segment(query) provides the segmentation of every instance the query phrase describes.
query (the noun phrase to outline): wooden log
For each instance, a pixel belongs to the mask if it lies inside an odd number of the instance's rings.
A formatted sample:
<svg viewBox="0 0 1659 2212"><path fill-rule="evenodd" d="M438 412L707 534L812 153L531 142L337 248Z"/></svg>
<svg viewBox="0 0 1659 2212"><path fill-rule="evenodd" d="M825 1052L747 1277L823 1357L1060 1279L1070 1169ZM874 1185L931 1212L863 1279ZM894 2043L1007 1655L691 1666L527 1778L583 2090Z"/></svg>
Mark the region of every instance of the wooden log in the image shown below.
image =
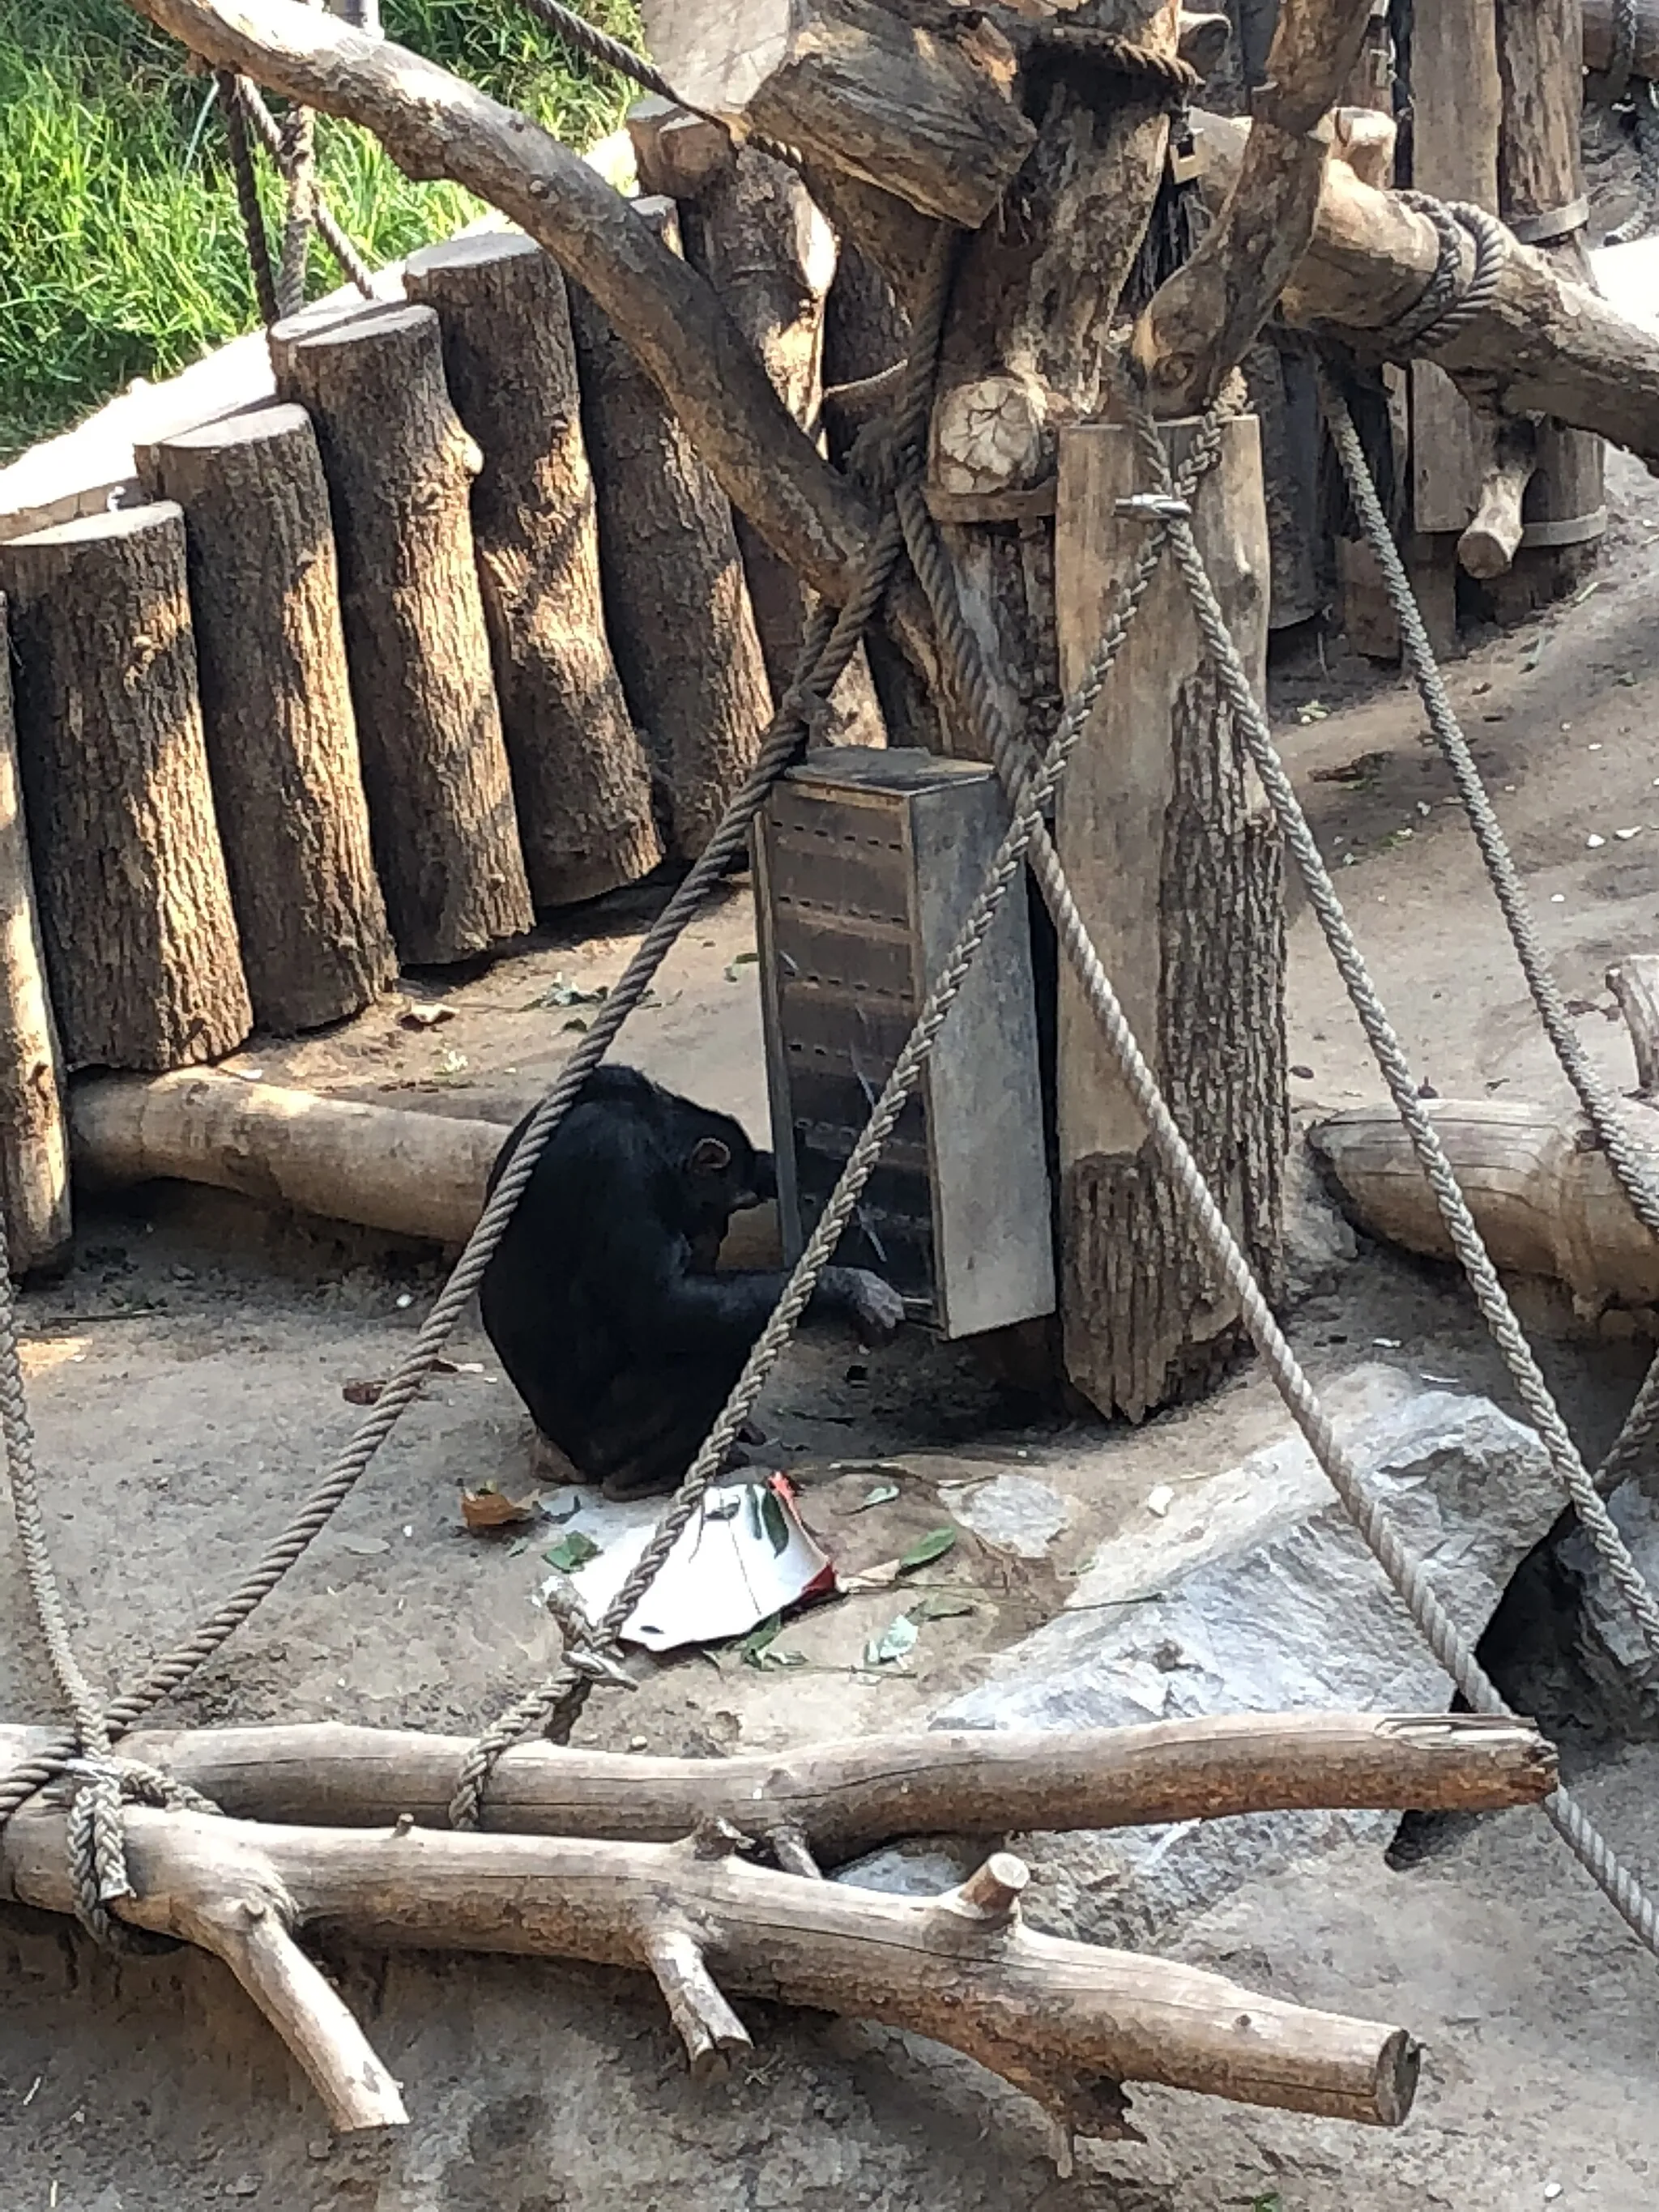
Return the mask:
<svg viewBox="0 0 1659 2212"><path fill-rule="evenodd" d="M797 175L782 162L744 148L708 176L696 198L679 202L688 258L704 274L758 354L780 398L811 435L820 435L823 319L837 258L835 236ZM732 516L767 676L774 698L781 696L796 672L814 598L809 589L739 511ZM818 741L868 746L884 744L885 734L861 647L834 690Z"/></svg>
<svg viewBox="0 0 1659 2212"><path fill-rule="evenodd" d="M597 896L647 875L662 857L645 750L631 724L604 626L594 490L581 428L580 392L564 280L556 262L533 240L515 233L493 233L452 240L411 255L404 278L409 296L439 315L446 380L461 422L478 444L484 463L471 490L473 532L526 872L537 907L560 906Z"/></svg>
<svg viewBox="0 0 1659 2212"><path fill-rule="evenodd" d="M339 562L343 614L375 856L394 939L405 963L447 963L489 950L532 927L533 915L520 846L474 553L468 496L480 457L456 417L445 386L438 317L423 306L368 307L319 327L299 319L274 326L270 341L278 395L305 406L315 426L331 501Z"/></svg>
<svg viewBox="0 0 1659 2212"><path fill-rule="evenodd" d="M1271 1297L1281 1277L1281 1182L1287 1115L1283 1010L1285 952L1279 848L1261 793L1248 776L1183 585L1166 561L1142 603L1062 785L1056 811L1056 841L1081 911L1151 1066L1179 1109L1195 1155ZM1068 969L1061 969L1058 1094L1063 1323L1068 1376L1100 1411L1139 1419L1212 1384L1243 1345L1237 1307L1218 1295L1212 1271ZM1090 424L1061 434L1056 552L1062 676L1069 687L1095 650L1117 579L1133 558L1144 526L1115 508L1146 480L1130 429ZM1258 690L1265 684L1268 556L1256 423L1244 416L1224 427L1220 459L1194 493L1193 527L1232 632ZM1172 462L1187 452L1195 424L1168 429Z"/></svg>
<svg viewBox="0 0 1659 2212"><path fill-rule="evenodd" d="M45 949L66 1066L167 1069L222 1055L248 1035L252 1015L213 803L198 691L183 519L177 506L163 502L85 518L0 544L0 587L10 599L17 743Z"/></svg>
<svg viewBox="0 0 1659 2212"><path fill-rule="evenodd" d="M1498 210L1505 221L1572 281L1594 287L1583 234L1589 211L1580 149L1583 94L1582 0L1496 0L1497 57L1504 105L1498 153ZM1575 590L1594 566L1606 524L1601 443L1582 431L1547 421L1538 430L1537 464L1524 495L1521 545L1495 599L1500 618L1514 620Z"/></svg>
<svg viewBox="0 0 1659 2212"><path fill-rule="evenodd" d="M1304 1712L1197 1717L1112 1729L938 1731L867 1737L713 1760L648 1757L537 1742L512 1747L495 1766L482 1819L489 1831L668 1843L722 1821L766 1841L792 1834L829 1867L906 1835L1049 1833L1322 1808L1478 1812L1540 1801L1556 1784L1555 1753L1528 1723L1455 1714L1424 1717ZM215 1728L145 1728L122 1739L125 1754L161 1765L240 1819L368 1827L408 1815L422 1826L444 1827L467 1739L331 1723ZM0 1771L44 1753L56 1738L51 1729L0 1726Z"/></svg>
<svg viewBox="0 0 1659 2212"><path fill-rule="evenodd" d="M1315 397L1310 422L1306 410L1293 406L1291 359L1267 338L1251 346L1243 362L1250 410L1260 426L1270 558L1270 629L1279 629L1305 622L1319 610L1321 597L1315 558L1317 513L1317 472L1321 428Z"/></svg>
<svg viewBox="0 0 1659 2212"><path fill-rule="evenodd" d="M1659 1304L1659 1244L1630 1209L1607 1161L1584 1125L1547 1107L1527 1103L1441 1101L1427 1109L1494 1262L1502 1269L1558 1279L1591 1313L1611 1304L1644 1307ZM1314 1126L1308 1139L1334 1178L1352 1219L1364 1232L1431 1257L1453 1257L1436 1203L1402 1127L1389 1107L1346 1110ZM1624 1115L1639 1140L1659 1146L1659 1111L1628 1102Z"/></svg>
<svg viewBox="0 0 1659 2212"><path fill-rule="evenodd" d="M1226 377L1247 355L1313 235L1331 131L1329 114L1342 95L1368 33L1371 0L1281 0L1263 81L1253 95L1251 137L1237 185L1193 257L1164 282L1138 321L1130 345L1154 413L1170 419L1201 411L1215 399Z"/></svg>
<svg viewBox="0 0 1659 2212"><path fill-rule="evenodd" d="M600 560L610 636L632 714L650 750L672 853L686 860L701 852L754 759L772 704L729 503L696 454L686 433L593 300L573 286L569 301L580 373L583 422L597 489ZM678 246L678 219L673 203L658 198L635 203L647 222Z"/></svg>
<svg viewBox="0 0 1659 2212"><path fill-rule="evenodd" d="M933 216L972 230L986 220L1029 154L1037 133L1012 98L1016 57L1000 29L977 12L934 11L924 28L876 0L749 0L716 10L688 9L666 0L646 0L642 11L648 45L659 66L686 105L742 123Z"/></svg>
<svg viewBox="0 0 1659 2212"><path fill-rule="evenodd" d="M75 1172L91 1184L118 1188L157 1178L174 1178L240 1194L262 1204L452 1246L465 1243L482 1211L487 1178L510 1123L365 1104L207 1072L151 1080L104 1079L84 1081L70 1092L70 1129ZM720 1260L726 1266L778 1266L776 1208L769 1206L736 1216Z"/></svg>
<svg viewBox="0 0 1659 2212"><path fill-rule="evenodd" d="M45 964L27 836L15 732L5 601L0 597L0 1217L5 1230L9 1271L14 1278L58 1268L70 1255L72 1234L67 1130L64 1114L57 1030L46 985Z"/></svg>
<svg viewBox="0 0 1659 2212"><path fill-rule="evenodd" d="M282 1034L317 1028L360 1012L395 975L396 962L373 860L343 639L327 489L311 422L300 408L263 407L137 450L136 471L149 495L183 508L207 755L254 1018L259 1027Z"/></svg>
<svg viewBox="0 0 1659 2212"><path fill-rule="evenodd" d="M321 1924L365 1944L573 1957L594 1964L648 1969L666 1931L699 1930L697 1950L726 1988L811 2009L874 2020L944 2042L1006 2075L1076 2131L1121 2132L1123 2081L1146 2081L1375 2125L1400 2125L1413 2100L1420 2054L1406 2030L1307 2009L1255 1994L1203 1969L1033 1933L1015 1911L988 1917L963 1911L955 1891L936 1899L899 1897L773 1871L696 1848L398 1830L368 1832L272 1826L132 1808L125 1819L133 1894L113 1905L120 1918L167 1933L197 1934L204 1904L222 1899L276 1913L290 1930ZM0 1832L0 1893L49 1911L73 1909L64 1814L30 1805Z"/></svg>
<svg viewBox="0 0 1659 2212"><path fill-rule="evenodd" d="M1410 66L1413 124L1412 181L1414 187L1445 200L1470 202L1495 214L1498 206L1498 160L1503 100L1497 58L1494 0L1438 0L1413 13ZM1419 360L1409 368L1411 520L1419 538L1458 539L1475 516L1493 465L1493 422L1475 411L1439 366ZM1431 568L1449 567L1450 544L1429 557Z"/></svg>
<svg viewBox="0 0 1659 2212"><path fill-rule="evenodd" d="M1511 419L1498 426L1476 511L1457 541L1458 562L1470 575L1482 580L1494 579L1508 571L1522 537L1522 504L1538 462L1538 428L1528 419Z"/></svg>

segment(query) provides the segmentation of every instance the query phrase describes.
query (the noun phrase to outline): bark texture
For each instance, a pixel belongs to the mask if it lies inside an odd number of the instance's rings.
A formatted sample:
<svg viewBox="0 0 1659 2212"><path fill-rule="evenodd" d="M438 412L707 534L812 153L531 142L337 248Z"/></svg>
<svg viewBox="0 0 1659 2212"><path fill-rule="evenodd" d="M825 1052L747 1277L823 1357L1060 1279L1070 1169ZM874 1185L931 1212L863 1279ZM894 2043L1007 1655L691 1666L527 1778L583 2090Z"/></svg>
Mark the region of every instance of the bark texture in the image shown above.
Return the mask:
<svg viewBox="0 0 1659 2212"><path fill-rule="evenodd" d="M307 408L315 427L331 496L339 564L343 613L374 852L393 936L405 963L444 963L481 952L527 930L534 919L520 850L474 554L468 495L479 459L448 400L436 315L422 306L370 308L317 328L299 318L272 331L271 350L279 395Z"/></svg>
<svg viewBox="0 0 1659 2212"><path fill-rule="evenodd" d="M793 170L763 154L744 148L712 175L695 199L680 204L688 257L704 274L759 356L780 398L811 436L820 436L823 315L837 261L835 236ZM781 696L795 673L813 599L807 586L739 511L733 520L772 696ZM884 744L885 734L861 647L832 692L820 741L867 745Z"/></svg>
<svg viewBox="0 0 1659 2212"><path fill-rule="evenodd" d="M57 1266L69 1255L71 1235L68 1139L64 1115L57 1030L47 992L15 745L5 603L0 599L0 1217L3 1217L9 1273L15 1278Z"/></svg>
<svg viewBox="0 0 1659 2212"><path fill-rule="evenodd" d="M1499 213L1523 228L1540 218L1567 226L1537 246L1563 276L1595 289L1583 238L1584 183L1581 151L1584 27L1581 0L1497 0L1497 57L1504 106L1498 153ZM1495 594L1500 613L1513 621L1575 589L1595 565L1605 524L1603 448L1599 438L1547 420L1539 426L1536 461L1522 506L1523 536L1504 583ZM1528 543L1528 530L1536 538L1569 538L1567 544Z"/></svg>
<svg viewBox="0 0 1659 2212"><path fill-rule="evenodd" d="M484 463L471 493L473 531L526 870L536 905L549 908L592 898L646 876L661 858L645 751L631 722L605 628L593 483L581 428L580 393L565 284L556 263L531 239L507 232L455 240L411 256L404 276L408 295L439 314L448 388L463 424L478 443Z"/></svg>
<svg viewBox="0 0 1659 2212"><path fill-rule="evenodd" d="M204 745L189 599L184 522L178 507L165 502L78 520L0 544L0 586L11 599L17 742L46 959L67 1066L161 1070L222 1056L244 1040L252 1023Z"/></svg>
<svg viewBox="0 0 1659 2212"><path fill-rule="evenodd" d="M1059 849L1109 975L1197 1159L1271 1297L1280 1281L1282 1174L1287 1123L1283 1002L1285 955L1279 843L1200 642L1185 587L1167 560L1142 604L1062 787L1055 817ZM1103 1413L1139 1418L1208 1388L1245 1342L1241 1323L1116 1073L1069 969L1062 968L1060 1008L1062 1311L1068 1376ZM1128 428L1099 425L1070 430L1062 440L1058 542L1061 650L1071 682L1096 647L1115 579L1132 559L1139 526L1114 510L1145 477ZM1221 459L1194 496L1194 529L1227 619L1259 690L1265 678L1268 560L1256 423L1246 416L1226 426ZM1177 465L1194 426L1165 432Z"/></svg>
<svg viewBox="0 0 1659 2212"><path fill-rule="evenodd" d="M609 632L629 706L652 757L673 854L686 860L700 853L754 760L772 705L730 506L654 385L592 299L573 286L570 302L581 381L583 422L598 492L600 559ZM636 203L647 220L677 241L678 224L672 204L659 199Z"/></svg>
<svg viewBox="0 0 1659 2212"><path fill-rule="evenodd" d="M137 453L138 475L153 498L175 501L184 511L205 741L254 1020L279 1034L313 1029L358 1012L392 979L397 966L373 859L339 606L337 572L325 483L312 426L301 409L279 404L192 430Z"/></svg>

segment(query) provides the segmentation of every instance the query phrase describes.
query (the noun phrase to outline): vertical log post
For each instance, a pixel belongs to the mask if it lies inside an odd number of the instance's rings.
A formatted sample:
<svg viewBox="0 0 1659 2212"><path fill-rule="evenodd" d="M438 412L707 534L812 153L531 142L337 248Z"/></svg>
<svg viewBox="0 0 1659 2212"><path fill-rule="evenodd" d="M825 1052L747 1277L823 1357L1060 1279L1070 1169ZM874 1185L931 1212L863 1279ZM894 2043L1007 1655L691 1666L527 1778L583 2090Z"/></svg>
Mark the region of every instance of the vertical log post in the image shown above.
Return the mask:
<svg viewBox="0 0 1659 2212"><path fill-rule="evenodd" d="M1501 93L1498 66L1495 0L1437 0L1413 9L1410 71L1413 118L1413 186L1445 200L1469 202L1497 213ZM1416 539L1407 549L1407 562L1434 648L1447 652L1455 649L1455 543L1479 508L1492 459L1492 434L1440 368L1419 361L1410 368L1412 517Z"/></svg>
<svg viewBox="0 0 1659 2212"><path fill-rule="evenodd" d="M769 692L730 507L650 379L587 295L572 284L569 297L581 383L583 423L599 499L600 559L608 629L626 696L659 779L673 854L686 860L700 853L755 757L770 710ZM636 201L635 207L677 252L680 248L675 204L658 197Z"/></svg>
<svg viewBox="0 0 1659 2212"><path fill-rule="evenodd" d="M817 436L821 408L823 319L838 257L835 234L795 173L781 162L750 148L734 148L720 127L653 101L634 110L629 123L642 188L678 200L686 259L707 276L762 362L774 388L803 428ZM735 510L732 517L768 678L774 697L781 696L794 673L811 609L811 593L743 515ZM862 647L832 693L821 740L872 746L886 741Z"/></svg>
<svg viewBox="0 0 1659 2212"><path fill-rule="evenodd" d="M468 496L479 455L458 420L445 386L438 319L428 307L375 307L322 324L302 318L274 327L270 340L278 394L311 414L328 482L339 562L342 609L375 858L394 939L404 962L439 964L484 951L530 928L534 917L520 850L473 548Z"/></svg>
<svg viewBox="0 0 1659 2212"><path fill-rule="evenodd" d="M1186 588L1167 560L1143 602L1066 775L1055 817L1059 848L1083 913L1147 1058L1270 1297L1281 1275L1281 1182L1287 1123L1283 1005L1285 954L1279 841L1202 648ZM1102 1413L1136 1419L1208 1388L1241 1347L1242 1331L1066 965L1061 963L1058 1077L1063 1327L1068 1376ZM1073 684L1097 646L1115 586L1139 550L1142 524L1117 513L1115 503L1144 486L1131 429L1092 423L1060 433L1056 537L1057 601L1063 680ZM1265 683L1269 557L1257 424L1246 416L1225 426L1220 463L1203 478L1194 501L1194 528L1227 618L1259 690ZM1161 425L1174 465L1189 448L1194 423Z"/></svg>
<svg viewBox="0 0 1659 2212"><path fill-rule="evenodd" d="M284 1034L316 1028L358 1012L393 976L396 963L373 861L339 609L337 572L326 489L312 424L300 408L278 404L213 423L137 451L137 472L152 497L176 501L184 512L205 738L223 848L254 1017L261 1028Z"/></svg>
<svg viewBox="0 0 1659 2212"><path fill-rule="evenodd" d="M1564 276L1594 286L1582 235L1588 214L1580 143L1583 90L1582 0L1497 0L1497 55L1503 94L1503 118L1498 152L1499 212L1517 235L1555 262ZM1522 536L1508 575L1492 593L1501 617L1512 620L1573 591L1593 565L1605 526L1602 442L1592 434L1547 421L1539 427L1536 459L1522 508Z"/></svg>
<svg viewBox="0 0 1659 2212"><path fill-rule="evenodd" d="M0 1206L3 1211L10 1274L16 1278L59 1266L69 1253L71 1233L69 1151L63 1108L56 1029L46 987L44 963L26 834L14 727L5 602L0 599Z"/></svg>
<svg viewBox="0 0 1659 2212"><path fill-rule="evenodd" d="M484 457L471 496L474 535L527 875L537 907L556 907L594 897L646 876L662 858L644 749L631 724L604 625L592 477L582 435L577 374L564 279L552 258L525 235L500 232L457 239L414 254L405 267L405 290L439 315L447 385L459 415Z"/></svg>
<svg viewBox="0 0 1659 2212"><path fill-rule="evenodd" d="M182 514L163 502L70 521L0 544L0 587L11 599L17 744L44 943L66 1066L161 1071L224 1055L245 1039L252 1020L209 775L198 696Z"/></svg>

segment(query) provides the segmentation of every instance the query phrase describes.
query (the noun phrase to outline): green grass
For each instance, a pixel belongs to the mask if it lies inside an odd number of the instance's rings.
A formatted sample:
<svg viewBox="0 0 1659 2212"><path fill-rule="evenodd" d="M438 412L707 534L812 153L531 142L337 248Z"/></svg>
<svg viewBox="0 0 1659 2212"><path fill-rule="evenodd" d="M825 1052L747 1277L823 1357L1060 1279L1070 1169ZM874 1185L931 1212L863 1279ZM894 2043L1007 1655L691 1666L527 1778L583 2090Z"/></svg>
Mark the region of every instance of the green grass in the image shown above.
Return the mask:
<svg viewBox="0 0 1659 2212"><path fill-rule="evenodd" d="M164 378L257 322L251 283L210 78L188 73L182 52L120 0L0 0L0 462L76 421L138 377ZM557 40L506 0L382 0L386 33L533 115L568 143L585 147L619 122L629 88L576 63ZM368 137L340 122L319 118L319 170L332 210L374 264L394 258L477 216L480 204L454 185L410 183ZM639 43L632 0L589 0L585 11L615 33ZM313 248L313 294L340 281L330 258ZM279 199L263 157L273 226Z"/></svg>

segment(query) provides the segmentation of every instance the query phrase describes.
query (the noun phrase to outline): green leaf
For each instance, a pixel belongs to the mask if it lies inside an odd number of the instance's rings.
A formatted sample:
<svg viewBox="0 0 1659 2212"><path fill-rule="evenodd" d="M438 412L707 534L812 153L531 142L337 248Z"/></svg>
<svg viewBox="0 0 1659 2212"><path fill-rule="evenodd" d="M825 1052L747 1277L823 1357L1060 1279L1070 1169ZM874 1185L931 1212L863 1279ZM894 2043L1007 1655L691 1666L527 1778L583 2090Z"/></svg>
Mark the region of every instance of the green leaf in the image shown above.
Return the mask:
<svg viewBox="0 0 1659 2212"><path fill-rule="evenodd" d="M875 1485L851 1510L861 1512L875 1506L886 1504L898 1498L901 1493L898 1485L890 1482Z"/></svg>
<svg viewBox="0 0 1659 2212"><path fill-rule="evenodd" d="M901 1556L898 1564L899 1572L908 1571L935 1561L949 1552L955 1545L959 1533L955 1526L947 1524L921 1537Z"/></svg>
<svg viewBox="0 0 1659 2212"><path fill-rule="evenodd" d="M739 980L739 970L744 966L756 963L758 959L758 952L752 950L738 954L727 965L725 971L726 980L730 982L735 982Z"/></svg>
<svg viewBox="0 0 1659 2212"><path fill-rule="evenodd" d="M789 1527L781 1503L776 1493L769 1486L761 1491L760 1513L764 1531L769 1540L775 1556L781 1556L787 1548L789 1541Z"/></svg>
<svg viewBox="0 0 1659 2212"><path fill-rule="evenodd" d="M969 1615L977 1611L975 1603L967 1597L956 1595L949 1592L925 1595L908 1608L912 1620L921 1622Z"/></svg>
<svg viewBox="0 0 1659 2212"><path fill-rule="evenodd" d="M907 1655L918 1642L919 1632L914 1621L906 1614L899 1614L879 1638L872 1638L866 1645L864 1662L866 1666L873 1668L896 1662Z"/></svg>
<svg viewBox="0 0 1659 2212"><path fill-rule="evenodd" d="M570 1573L599 1555L602 1547L583 1531L571 1531L561 1538L544 1553L544 1557L547 1564L563 1572Z"/></svg>
<svg viewBox="0 0 1659 2212"><path fill-rule="evenodd" d="M757 1667L763 1663L763 1656L779 1634L781 1625L781 1613L775 1613L758 1625L736 1644L736 1655L744 1664Z"/></svg>
<svg viewBox="0 0 1659 2212"><path fill-rule="evenodd" d="M1282 2198L1279 2192L1274 2189L1259 2195L1252 2200L1251 2212L1284 2212Z"/></svg>

